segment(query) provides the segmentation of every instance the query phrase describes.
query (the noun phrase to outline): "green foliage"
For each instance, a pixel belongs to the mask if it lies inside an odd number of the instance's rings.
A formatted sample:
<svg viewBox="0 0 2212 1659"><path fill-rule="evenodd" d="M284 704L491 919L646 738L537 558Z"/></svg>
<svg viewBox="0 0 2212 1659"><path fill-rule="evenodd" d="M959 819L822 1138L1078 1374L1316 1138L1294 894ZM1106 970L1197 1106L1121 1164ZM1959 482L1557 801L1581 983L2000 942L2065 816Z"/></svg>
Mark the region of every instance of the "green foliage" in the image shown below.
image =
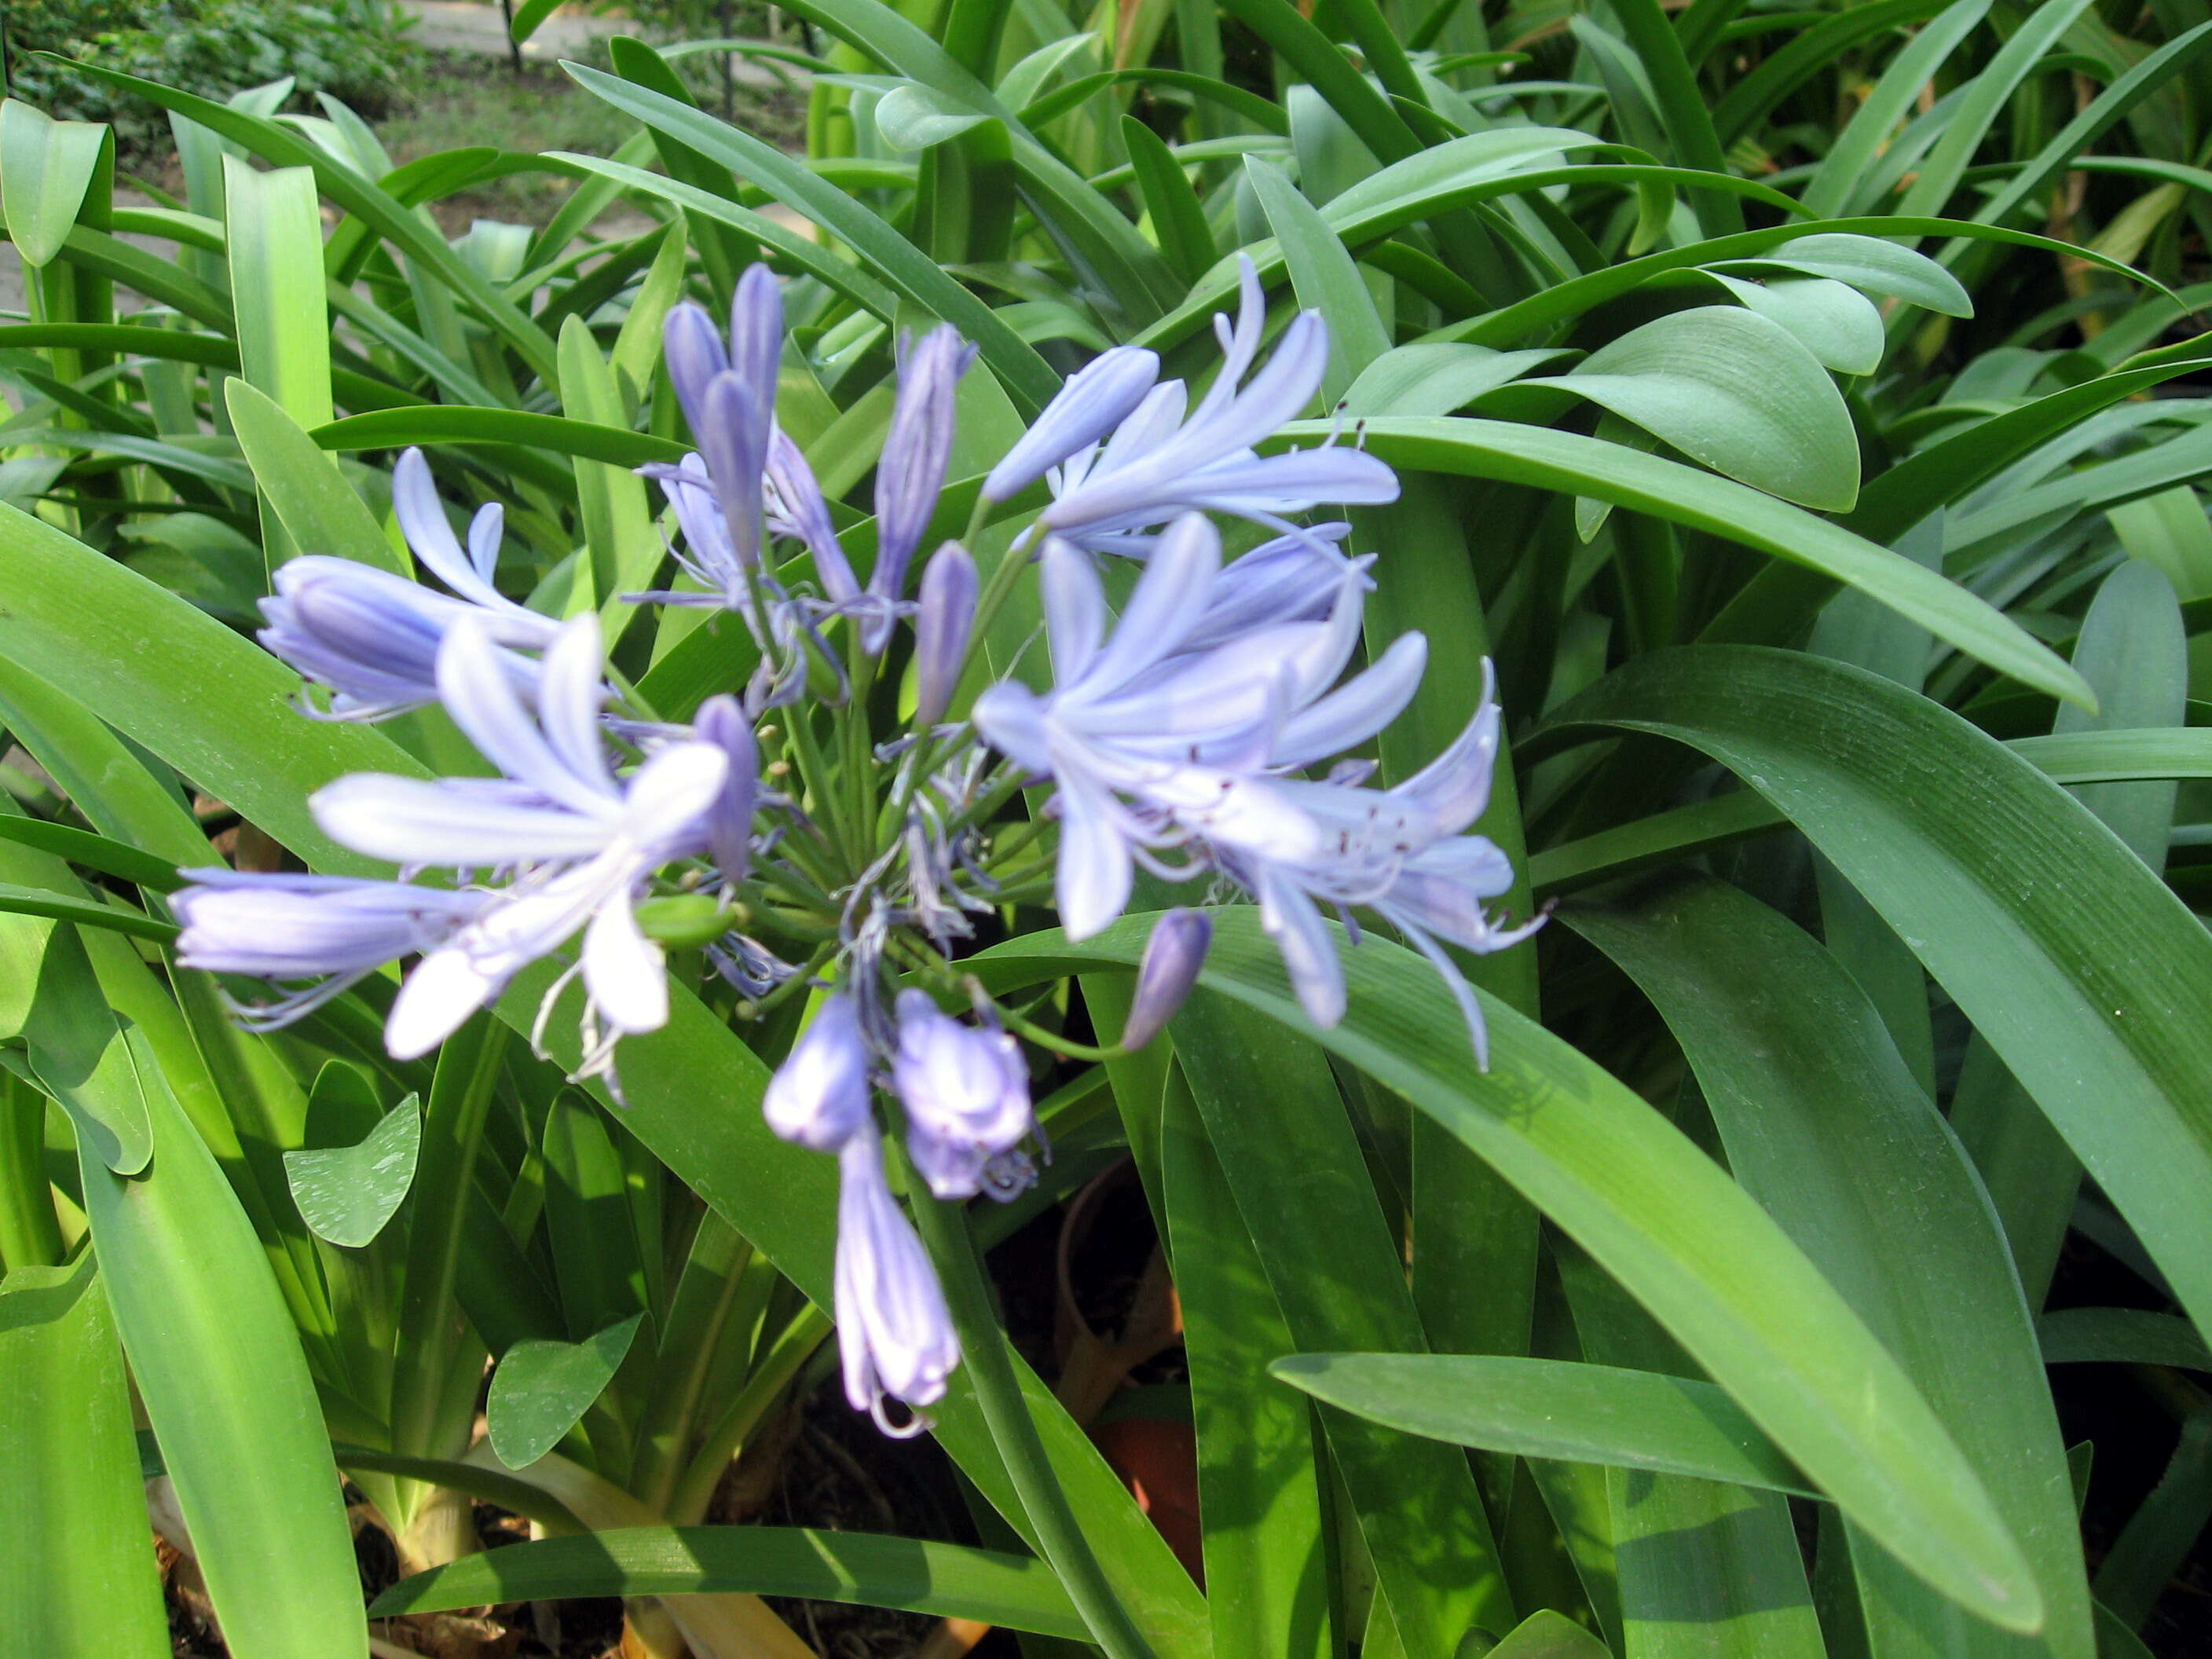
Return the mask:
<svg viewBox="0 0 2212 1659"><path fill-rule="evenodd" d="M394 76L410 52L403 13L388 0L13 0L5 11L9 92L63 118L112 122L125 148L140 153L158 146L164 133L161 113L140 100L119 96L58 64L39 61L30 55L44 52L104 65L205 95L223 99L248 88L288 79L303 106L312 107L315 94L330 93L375 114L389 101Z"/></svg>
<svg viewBox="0 0 2212 1659"><path fill-rule="evenodd" d="M803 146L723 120L711 55L625 40L566 76L567 108L474 119L458 100L372 126L398 36L378 3L11 6L15 95L137 145L174 125L179 203L118 207L108 137L12 106L0 124L0 207L28 270L25 321L0 325L0 1461L37 1492L79 1468L83 1502L0 1523L0 1583L43 1577L55 1642L112 1596L119 1652L158 1644L126 1437L132 1387L240 1659L364 1650L337 1470L368 1499L404 1569L377 1616L563 1595L625 1596L635 1645L799 1658L770 1595L978 1620L1125 1659L2067 1659L2203 1649L2160 1594L2211 1512L2212 1006L2212 171L2201 4L1693 6L1158 0L1115 6L791 0L805 41L748 49L811 74ZM1222 908L1201 988L1150 1050L1113 1050L1148 919L1067 941L1030 870L967 969L1053 1049L1037 1079L1059 1158L1013 1211L917 1202L968 1352L933 1419L973 1541L706 1522L829 1372L836 1182L759 1117L805 1000L741 1000L697 956L699 895L654 915L676 973L666 1029L623 1044L620 1099L593 1078L544 963L428 1059L396 1061L379 1042L391 981L372 975L274 1035L233 1024L223 985L171 956L180 865L372 873L317 827L307 796L346 772L453 773L475 763L435 710L374 726L299 719L296 678L250 637L275 567L303 551L407 572L390 504L396 452L426 447L453 515L504 509L503 587L548 615L599 614L638 713L676 722L755 670L742 629L622 599L667 580L665 514L632 471L690 447L654 342L678 297L722 308L756 258L786 279L778 420L822 479L843 544L866 567L900 335L947 320L978 346L932 541L963 536L1001 608L978 648L991 673L1040 674L1039 599L1012 538L1042 495L985 504L981 478L1070 373L1119 343L1202 386L1244 252L1281 322L1311 307L1331 328L1324 393L1264 446L1357 441L1399 471L1400 499L1351 515L1375 567L1365 656L1422 629L1431 676L1372 756L1382 783L1411 778L1462 728L1493 661L1507 721L1484 831L1516 866L1507 909L1564 901L1538 942L1473 965L1492 1051L1479 1069L1453 1000L1387 928L1348 948L1346 1018L1313 1028L1250 907ZM1188 1388L1120 1397L1187 1434L1203 1590L1086 1432L1097 1390L1048 1386L1043 1331L1005 1328L980 1254L1127 1155L1177 1293ZM1049 848L1055 820L1012 791L987 827L991 851ZM556 1536L475 1554L471 1497L527 1514ZM763 738L782 780L827 726L802 700ZM704 36L766 24L686 0L635 17ZM2066 1445L2046 1365L2074 1367L2069 1413L2128 1457Z"/></svg>

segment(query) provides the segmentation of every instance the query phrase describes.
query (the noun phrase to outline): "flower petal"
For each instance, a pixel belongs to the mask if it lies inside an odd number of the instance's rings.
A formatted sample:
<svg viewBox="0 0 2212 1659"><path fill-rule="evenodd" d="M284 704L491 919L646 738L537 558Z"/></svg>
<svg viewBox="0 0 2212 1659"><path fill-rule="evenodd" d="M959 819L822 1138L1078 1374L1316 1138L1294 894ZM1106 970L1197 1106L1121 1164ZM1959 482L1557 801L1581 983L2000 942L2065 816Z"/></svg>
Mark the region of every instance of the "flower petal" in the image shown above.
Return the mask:
<svg viewBox="0 0 2212 1659"><path fill-rule="evenodd" d="M617 896L601 905L586 930L581 956L583 978L591 998L610 1024L628 1035L659 1030L668 1020L669 1001L665 961L661 948L641 933L627 896Z"/></svg>
<svg viewBox="0 0 2212 1659"><path fill-rule="evenodd" d="M447 1038L474 1013L497 995L504 987L484 975L459 946L448 946L428 954L407 977L395 998L386 1026L386 1047L393 1058L404 1061L420 1058Z"/></svg>
<svg viewBox="0 0 2212 1659"><path fill-rule="evenodd" d="M1029 429L985 478L983 498L994 501L1007 499L1119 425L1152 390L1160 368L1156 352L1126 344L1109 349L1067 380Z"/></svg>

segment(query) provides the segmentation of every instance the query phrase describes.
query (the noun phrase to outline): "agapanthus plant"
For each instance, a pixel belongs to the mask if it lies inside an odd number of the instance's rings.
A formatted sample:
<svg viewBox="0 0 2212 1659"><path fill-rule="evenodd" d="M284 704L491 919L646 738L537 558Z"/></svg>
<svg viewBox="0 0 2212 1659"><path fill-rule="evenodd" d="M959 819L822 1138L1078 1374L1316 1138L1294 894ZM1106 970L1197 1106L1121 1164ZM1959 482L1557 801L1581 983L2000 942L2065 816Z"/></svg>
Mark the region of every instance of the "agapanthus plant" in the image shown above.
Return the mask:
<svg viewBox="0 0 2212 1659"><path fill-rule="evenodd" d="M958 965L983 917L1048 904L1073 939L1096 933L1127 908L1139 869L1194 894L1158 922L1121 1041L1136 1047L1162 1030L1202 969L1211 902L1253 900L1310 1018L1326 1025L1344 1013L1345 982L1327 917L1367 912L1431 957L1462 1000L1479 1064L1482 1018L1446 947L1482 953L1525 937L1486 908L1512 881L1504 855L1469 828L1486 807L1499 727L1490 686L1464 735L1419 775L1380 789L1354 757L1413 697L1426 663L1422 636L1409 633L1353 673L1373 556L1344 552L1345 524L1298 521L1322 502L1387 502L1397 490L1390 469L1349 443L1261 457L1253 447L1315 400L1329 345L1318 314L1295 317L1263 365L1264 295L1248 263L1238 321L1218 325L1224 361L1196 406L1149 352L1120 348L1077 374L985 481L973 531L1043 477L1053 500L1016 532L987 586L965 538L943 542L908 580L939 507L968 346L942 327L905 347L876 488L873 566L859 579L806 458L775 421L781 300L764 266L743 277L726 337L698 306L678 306L665 324L665 362L697 453L652 472L669 497L686 586L632 599L732 614L760 655L743 696L715 696L677 723L611 683L595 619L555 623L496 589L497 508L480 512L462 552L419 453L403 457L394 486L403 532L446 593L331 558L305 556L280 571L263 641L328 695L309 712L371 720L435 700L498 775L342 778L313 799L317 823L339 843L401 867L397 881L204 872L179 898L185 963L289 987L245 1016L273 1025L410 955L386 1030L395 1056L422 1054L541 959L570 958L540 1006L539 1031L570 981L583 982L583 1065L618 1101L617 1042L665 1023L672 962L734 985L741 1019L803 994L812 1006L763 1103L775 1133L837 1158L842 1182L835 1295L848 1398L892 1432L912 1431L960 1358L942 1291L895 1188L921 1201L1013 1197L1036 1178L1029 1051L1097 1054L991 999ZM1048 678L1000 677L961 706L985 627L1032 571L1041 595ZM914 694L903 730L877 729L889 676L910 668ZM1212 514L1267 526L1277 538L1229 557ZM1117 555L1143 562L1117 618L1103 572Z"/></svg>

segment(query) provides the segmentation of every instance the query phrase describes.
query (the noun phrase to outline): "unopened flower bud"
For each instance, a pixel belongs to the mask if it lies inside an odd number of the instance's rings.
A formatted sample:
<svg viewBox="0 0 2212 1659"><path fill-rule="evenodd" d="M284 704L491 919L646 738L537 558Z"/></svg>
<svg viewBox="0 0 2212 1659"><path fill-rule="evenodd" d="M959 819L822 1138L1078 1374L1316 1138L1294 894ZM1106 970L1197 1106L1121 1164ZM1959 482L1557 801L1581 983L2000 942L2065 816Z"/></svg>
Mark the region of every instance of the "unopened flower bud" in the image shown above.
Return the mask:
<svg viewBox="0 0 2212 1659"><path fill-rule="evenodd" d="M1177 1012L1196 981L1210 945L1212 922L1206 912L1178 907L1165 912L1156 924L1141 959L1134 996L1121 1036L1121 1048L1131 1052L1143 1048L1162 1031Z"/></svg>
<svg viewBox="0 0 2212 1659"><path fill-rule="evenodd" d="M751 825L757 791L758 757L755 736L737 700L726 693L707 699L694 719L696 738L720 748L730 757L727 778L720 796L709 811L707 822L708 853L727 883L742 882L750 867Z"/></svg>
<svg viewBox="0 0 2212 1659"><path fill-rule="evenodd" d="M892 609L902 598L907 566L930 521L944 483L954 434L956 385L975 355L952 328L943 325L927 335L903 355L888 435L876 471L877 553L866 589L879 608L861 625L863 645L872 653L881 652L889 635Z"/></svg>
<svg viewBox="0 0 2212 1659"><path fill-rule="evenodd" d="M872 1129L850 1137L840 1152L841 1181L833 1300L846 1395L854 1408L870 1412L884 1432L902 1438L930 1426L919 1411L943 1397L949 1376L960 1362L960 1348L942 1292L921 1241L889 1189L883 1170L881 1145ZM894 1424L885 1410L885 1397L896 1398L916 1415L904 1424Z"/></svg>
<svg viewBox="0 0 2212 1659"><path fill-rule="evenodd" d="M763 1097L763 1113L770 1127L781 1138L817 1151L837 1151L867 1125L870 1090L866 1047L860 1030L859 1011L850 996L841 992L828 998L770 1080Z"/></svg>
<svg viewBox="0 0 2212 1659"><path fill-rule="evenodd" d="M640 929L645 937L669 948L698 949L718 940L735 925L735 914L710 895L701 893L665 895L638 902L635 912Z"/></svg>
<svg viewBox="0 0 2212 1659"><path fill-rule="evenodd" d="M959 543L948 541L940 547L924 569L915 622L916 726L929 727L943 718L951 705L969 641L978 596L978 575L973 558Z"/></svg>
<svg viewBox="0 0 2212 1659"><path fill-rule="evenodd" d="M937 1198L969 1198L985 1188L985 1170L994 1159L1012 1149L1033 1127L1027 1071L1015 1041L1004 1031L968 1025L940 1012L927 994L910 988L901 993L896 1004L900 1042L893 1063L894 1081L908 1119L908 1146L916 1169Z"/></svg>

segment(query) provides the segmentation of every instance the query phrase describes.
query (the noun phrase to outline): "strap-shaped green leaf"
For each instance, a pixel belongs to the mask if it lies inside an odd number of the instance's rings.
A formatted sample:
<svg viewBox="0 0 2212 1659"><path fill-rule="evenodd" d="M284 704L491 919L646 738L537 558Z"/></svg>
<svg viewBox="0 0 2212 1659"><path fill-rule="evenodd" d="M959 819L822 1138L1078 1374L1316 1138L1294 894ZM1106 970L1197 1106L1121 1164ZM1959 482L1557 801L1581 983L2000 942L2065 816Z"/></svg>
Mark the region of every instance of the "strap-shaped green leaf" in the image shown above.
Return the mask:
<svg viewBox="0 0 2212 1659"><path fill-rule="evenodd" d="M1511 1357L1380 1353L1309 1353L1276 1361L1271 1374L1323 1401L1405 1432L1524 1455L1695 1477L1810 1497L1820 1494L1723 1389L1692 1379L1613 1365Z"/></svg>
<svg viewBox="0 0 2212 1659"><path fill-rule="evenodd" d="M118 1659L160 1659L171 1651L131 1426L131 1402L106 1291L89 1251L67 1268L15 1265L0 1282L0 1488L10 1496L0 1510L0 1605L7 1607L9 1647L21 1654L108 1654Z"/></svg>
<svg viewBox="0 0 2212 1659"><path fill-rule="evenodd" d="M2033 767L1954 714L1880 677L1802 654L1750 647L1704 647L1642 658L1557 711L1554 726L1567 731L1638 730L1670 737L1719 759L1789 817L1900 934L2044 1109L2136 1231L2201 1328L2212 1328L2212 1222L2201 1197L2212 1185L2212 1033L2199 1015L2212 1001L2212 937L2151 872L2082 806Z"/></svg>
<svg viewBox="0 0 2212 1659"><path fill-rule="evenodd" d="M139 1176L119 1176L87 1152L79 1156L84 1205L126 1352L229 1647L239 1659L343 1659L367 1653L367 1632L351 1539L321 1412L294 1325L253 1228L227 1180L155 1070L148 1076L153 1160Z"/></svg>
<svg viewBox="0 0 2212 1659"><path fill-rule="evenodd" d="M2094 1644L2067 1462L2032 1323L2003 1234L1966 1158L1898 1053L1875 1005L1838 960L1789 921L1732 886L1705 879L1685 884L1630 911L1584 910L1562 917L1638 981L1684 1047L1738 1178L1844 1292L1913 1377L1972 1462L2033 1565L2047 1614L2039 1639L2047 1655L2094 1659ZM1916 1630L1944 1630L1943 1651L1961 1656L2018 1653L2016 1638L1946 1607L1890 1559L1854 1547L1869 1622L1883 1652Z"/></svg>
<svg viewBox="0 0 2212 1659"><path fill-rule="evenodd" d="M1082 1641L1087 1632L1048 1572L1036 1560L967 1547L854 1532L750 1526L620 1528L516 1546L468 1557L404 1580L375 1602L377 1617L512 1601L575 1597L744 1592L911 1609Z"/></svg>
<svg viewBox="0 0 2212 1659"><path fill-rule="evenodd" d="M1374 417L1364 428L1367 447L1403 469L1485 477L1594 497L1699 528L1809 568L1870 594L1981 661L2069 701L2093 701L2075 671L1983 600L1909 559L1863 540L1832 523L1737 483L1576 433L1494 421L1425 417ZM1283 442L1327 435L1324 423L1293 423L1279 435Z"/></svg>
<svg viewBox="0 0 2212 1659"><path fill-rule="evenodd" d="M1431 969L1412 951L1372 937L1351 950L1339 933L1350 995L1345 1022L1314 1036L1334 1054L1401 1095L1486 1159L1636 1297L1826 1494L1946 1594L2006 1628L2034 1629L2043 1613L2027 1565L1965 1459L1897 1363L1762 1208L1640 1097L1568 1045L1486 996L1492 1060L1487 1073L1472 1069L1464 1022ZM1249 908L1219 911L1203 983L1295 1029L1307 1029L1274 950ZM1046 932L1001 945L969 961L984 984L997 991L1104 963L1134 964L1153 918L1132 917L1078 945Z"/></svg>

